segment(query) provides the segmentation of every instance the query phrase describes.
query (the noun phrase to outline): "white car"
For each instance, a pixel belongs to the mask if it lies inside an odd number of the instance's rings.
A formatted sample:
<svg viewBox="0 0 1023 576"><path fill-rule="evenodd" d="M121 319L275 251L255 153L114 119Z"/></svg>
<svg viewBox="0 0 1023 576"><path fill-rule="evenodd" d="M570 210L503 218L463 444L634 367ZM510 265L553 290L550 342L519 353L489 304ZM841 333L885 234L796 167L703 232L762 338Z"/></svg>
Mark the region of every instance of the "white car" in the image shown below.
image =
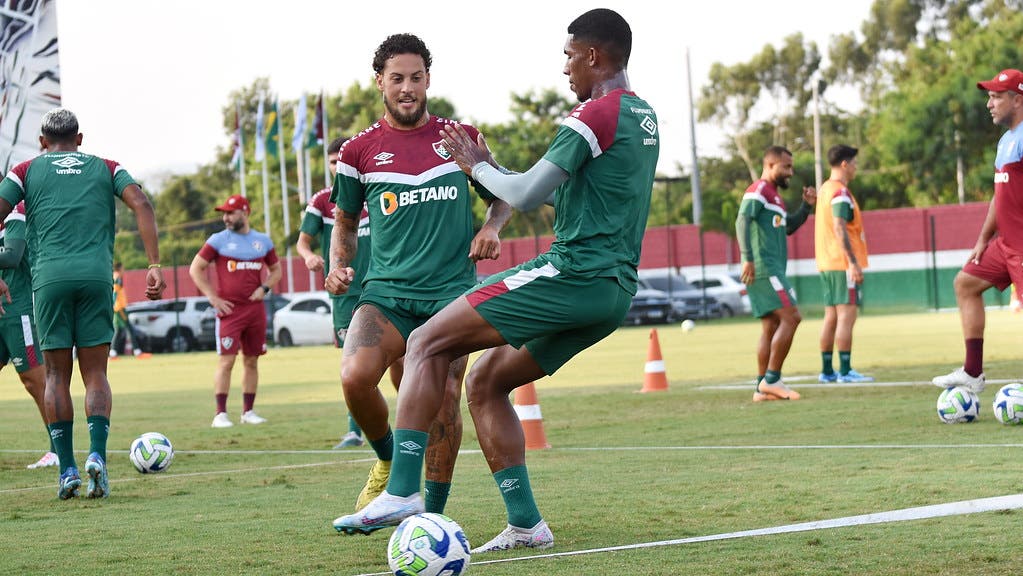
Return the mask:
<svg viewBox="0 0 1023 576"><path fill-rule="evenodd" d="M705 288L707 294L715 297L721 304L723 315L729 317L738 314L751 314L750 302L746 285L741 281L739 273L713 273L707 272L702 279L694 274L689 282L698 288Z"/></svg>
<svg viewBox="0 0 1023 576"><path fill-rule="evenodd" d="M273 329L276 343L281 346L333 344L334 340L333 331L333 321L330 297L326 291L315 291L289 294L290 302L275 313L273 317Z"/></svg>
<svg viewBox="0 0 1023 576"><path fill-rule="evenodd" d="M127 306L126 311L129 321L147 338L153 351L186 352L198 349L212 347L212 335L202 333L202 319L214 311L205 296L191 296L174 299L136 302Z"/></svg>

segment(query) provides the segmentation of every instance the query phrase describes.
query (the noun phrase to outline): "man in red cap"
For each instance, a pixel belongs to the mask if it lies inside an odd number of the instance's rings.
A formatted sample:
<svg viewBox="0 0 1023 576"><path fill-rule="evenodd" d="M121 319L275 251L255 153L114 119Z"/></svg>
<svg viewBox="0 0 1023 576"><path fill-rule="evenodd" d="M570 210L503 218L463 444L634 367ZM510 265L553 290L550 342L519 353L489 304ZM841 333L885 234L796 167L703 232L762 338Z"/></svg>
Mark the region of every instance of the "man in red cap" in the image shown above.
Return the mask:
<svg viewBox="0 0 1023 576"><path fill-rule="evenodd" d="M966 349L964 365L947 375L935 377L932 384L941 387L964 386L978 393L984 389L985 381L983 370L983 338L985 323L983 292L993 286L1002 291L1012 283L1018 293L1023 285L1023 126L1023 72L1015 69L1007 69L998 73L992 80L977 83L978 88L987 92L987 107L995 124L1008 128L999 141L995 158L994 197L976 243L965 265L955 278L954 284Z"/></svg>
<svg viewBox="0 0 1023 576"><path fill-rule="evenodd" d="M265 234L251 229L249 223L250 206L246 198L240 195L233 195L215 210L222 212L225 230L212 235L193 259L189 272L194 283L208 299L217 312L216 341L219 360L214 379L216 412L211 426L215 428L233 427L226 410L232 370L239 350L243 355L243 407L240 420L243 424L260 424L267 421L253 411L258 381L258 358L266 352L266 317L263 301L281 277L281 267L271 239ZM214 289L207 275L208 266L214 261L218 287Z"/></svg>

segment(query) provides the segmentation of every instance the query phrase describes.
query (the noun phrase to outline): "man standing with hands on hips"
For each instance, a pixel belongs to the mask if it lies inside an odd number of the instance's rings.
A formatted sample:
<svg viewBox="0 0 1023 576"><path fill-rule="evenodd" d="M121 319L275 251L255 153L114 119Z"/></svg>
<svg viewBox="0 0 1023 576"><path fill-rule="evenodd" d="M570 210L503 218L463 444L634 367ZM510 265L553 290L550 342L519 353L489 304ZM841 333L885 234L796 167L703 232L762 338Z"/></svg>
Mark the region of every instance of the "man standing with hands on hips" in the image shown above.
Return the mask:
<svg viewBox="0 0 1023 576"><path fill-rule="evenodd" d="M267 421L253 410L258 382L258 358L266 352L266 333L267 319L263 301L282 276L281 266L270 238L265 234L251 229L249 223L250 206L248 200L240 195L233 195L215 210L222 212L225 229L211 236L192 261L189 273L196 286L206 296L217 313L216 330L216 343L219 359L214 378L216 411L212 424L213 428L225 428L233 426L226 409L232 370L239 350L243 355L243 405L241 420L242 424L261 424ZM217 279L216 291L207 277L207 269L214 260ZM264 268L268 270L267 277L263 277Z"/></svg>

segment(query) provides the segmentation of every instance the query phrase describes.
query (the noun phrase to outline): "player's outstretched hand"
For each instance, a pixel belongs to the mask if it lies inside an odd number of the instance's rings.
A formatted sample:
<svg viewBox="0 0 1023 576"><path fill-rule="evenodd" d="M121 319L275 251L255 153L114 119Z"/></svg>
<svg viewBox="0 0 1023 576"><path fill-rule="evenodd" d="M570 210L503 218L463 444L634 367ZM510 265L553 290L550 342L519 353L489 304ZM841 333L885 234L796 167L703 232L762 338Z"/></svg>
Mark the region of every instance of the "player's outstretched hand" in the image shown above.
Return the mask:
<svg viewBox="0 0 1023 576"><path fill-rule="evenodd" d="M445 147L451 155L453 159L464 172L471 175L472 167L480 162L490 162L491 156L489 151L486 147L485 141L481 138L479 143L473 141L460 123L446 124L440 133L445 143Z"/></svg>

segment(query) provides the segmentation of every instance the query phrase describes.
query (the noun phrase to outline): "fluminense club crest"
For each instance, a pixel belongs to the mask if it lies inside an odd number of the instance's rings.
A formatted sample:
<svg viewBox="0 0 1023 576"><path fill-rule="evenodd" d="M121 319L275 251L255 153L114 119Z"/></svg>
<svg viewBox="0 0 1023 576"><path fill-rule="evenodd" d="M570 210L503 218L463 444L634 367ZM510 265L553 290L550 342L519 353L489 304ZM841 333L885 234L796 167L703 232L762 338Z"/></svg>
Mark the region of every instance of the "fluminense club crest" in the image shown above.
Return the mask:
<svg viewBox="0 0 1023 576"><path fill-rule="evenodd" d="M444 160L451 160L451 155L444 146L443 140L441 140L432 144L433 149L438 156Z"/></svg>

